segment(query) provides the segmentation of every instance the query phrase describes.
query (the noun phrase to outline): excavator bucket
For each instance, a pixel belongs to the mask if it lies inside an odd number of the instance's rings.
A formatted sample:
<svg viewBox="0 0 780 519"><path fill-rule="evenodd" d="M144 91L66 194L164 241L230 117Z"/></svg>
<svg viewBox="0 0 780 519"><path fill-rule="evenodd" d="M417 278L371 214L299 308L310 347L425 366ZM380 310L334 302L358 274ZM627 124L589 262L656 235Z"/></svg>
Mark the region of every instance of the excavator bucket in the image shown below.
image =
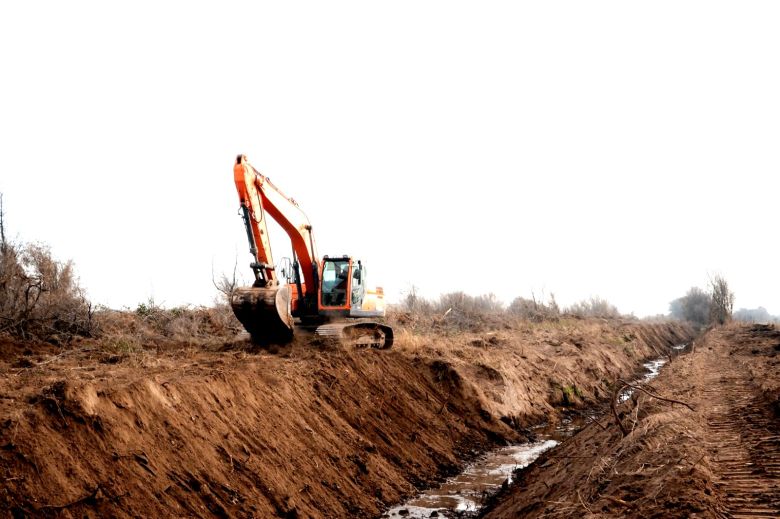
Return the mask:
<svg viewBox="0 0 780 519"><path fill-rule="evenodd" d="M290 308L290 292L287 286L266 288L252 287L245 287L236 289L231 299L231 306L237 318L249 333L253 341L259 344L283 344L291 341L293 336L293 319Z"/></svg>

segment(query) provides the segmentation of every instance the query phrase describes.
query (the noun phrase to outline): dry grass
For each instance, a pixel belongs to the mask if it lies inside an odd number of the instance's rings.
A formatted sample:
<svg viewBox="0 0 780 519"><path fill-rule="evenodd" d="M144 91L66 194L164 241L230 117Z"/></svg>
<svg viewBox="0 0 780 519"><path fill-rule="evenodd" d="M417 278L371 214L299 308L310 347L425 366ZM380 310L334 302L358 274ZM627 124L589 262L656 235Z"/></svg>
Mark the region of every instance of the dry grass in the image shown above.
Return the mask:
<svg viewBox="0 0 780 519"><path fill-rule="evenodd" d="M165 309L153 304L141 304L135 311L125 311L103 310L96 315L101 331L97 341L109 352L128 355L150 348L158 350L173 347L180 349L190 347L207 348L220 347L235 340L236 336L243 330L230 308L224 305L210 308L200 307L193 308L187 307Z"/></svg>
<svg viewBox="0 0 780 519"><path fill-rule="evenodd" d="M552 320L537 321L505 315L464 327L461 322L450 323L412 313L395 313L390 317L396 336L394 349L425 359L445 358L475 387L485 406L493 415L517 422L516 418L522 416L521 422L556 419L559 409L584 406L606 399L611 392L612 385L617 378L633 376L640 361L666 355L671 345L687 342L691 330L679 325L644 323L628 320L563 317ZM677 337L669 332L678 329Z"/></svg>

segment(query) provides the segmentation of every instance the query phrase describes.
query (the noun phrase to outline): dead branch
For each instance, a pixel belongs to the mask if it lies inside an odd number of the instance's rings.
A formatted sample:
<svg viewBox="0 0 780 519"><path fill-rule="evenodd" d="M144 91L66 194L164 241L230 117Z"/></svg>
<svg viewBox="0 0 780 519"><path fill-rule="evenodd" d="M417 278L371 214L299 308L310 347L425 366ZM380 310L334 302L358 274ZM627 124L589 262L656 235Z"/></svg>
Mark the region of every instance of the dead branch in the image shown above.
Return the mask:
<svg viewBox="0 0 780 519"><path fill-rule="evenodd" d="M603 425L601 424L599 420L598 420L594 417L589 417L589 423L594 423L600 427L601 429L606 431L608 429Z"/></svg>
<svg viewBox="0 0 780 519"><path fill-rule="evenodd" d="M634 419L631 428L631 432L633 432L635 428L637 423L638 423L640 406L641 401L638 398L637 401L634 411Z"/></svg>
<svg viewBox="0 0 780 519"><path fill-rule="evenodd" d="M605 499L613 503L623 506L630 506L630 504L623 500L612 496L599 496L603 499Z"/></svg>
<svg viewBox="0 0 780 519"><path fill-rule="evenodd" d="M577 489L577 492L576 492L580 502L585 509L586 509L588 513L593 514L592 510L586 505L581 496L580 493L579 489Z"/></svg>
<svg viewBox="0 0 780 519"><path fill-rule="evenodd" d="M611 410L616 423L620 429L623 437L627 436L628 432L625 428L618 414L617 409L617 403L621 392L625 386L617 385L610 403Z"/></svg>
<svg viewBox="0 0 780 519"><path fill-rule="evenodd" d="M662 397L649 391L643 387L628 383L620 379L617 381L625 387L629 387L635 390L641 391L650 396L657 399L668 402L683 405L690 409L691 411L695 411L693 406L685 402L678 400Z"/></svg>
<svg viewBox="0 0 780 519"><path fill-rule="evenodd" d="M446 407L449 403L451 395L449 394L448 394L442 405L442 406L437 413L437 415L439 415L444 411Z"/></svg>
<svg viewBox="0 0 780 519"><path fill-rule="evenodd" d="M695 411L694 407L683 401L662 397L654 393L639 385L629 383L619 378L610 403L611 410L616 423L620 429L623 437L626 437L629 433L623 424L617 410L618 401L621 393L625 388L630 388L644 393L653 398L674 404L684 405L692 411ZM637 421L638 419L638 411L637 413Z"/></svg>
<svg viewBox="0 0 780 519"><path fill-rule="evenodd" d="M231 298L237 287L237 264L238 258L236 257L234 261L232 276L228 277L223 271L218 281L215 277L213 262L212 265L212 283L217 291L221 294L222 298L230 305Z"/></svg>

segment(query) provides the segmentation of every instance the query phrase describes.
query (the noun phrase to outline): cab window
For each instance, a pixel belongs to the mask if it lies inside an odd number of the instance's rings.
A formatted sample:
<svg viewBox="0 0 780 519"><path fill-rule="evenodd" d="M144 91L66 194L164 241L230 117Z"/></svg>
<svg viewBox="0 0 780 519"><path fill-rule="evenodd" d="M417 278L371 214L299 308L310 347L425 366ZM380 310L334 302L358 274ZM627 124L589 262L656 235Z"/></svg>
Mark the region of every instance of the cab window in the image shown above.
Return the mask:
<svg viewBox="0 0 780 519"><path fill-rule="evenodd" d="M322 299L321 304L324 306L344 306L347 301L347 291L349 271L349 259L342 260L327 260L324 262L322 284Z"/></svg>

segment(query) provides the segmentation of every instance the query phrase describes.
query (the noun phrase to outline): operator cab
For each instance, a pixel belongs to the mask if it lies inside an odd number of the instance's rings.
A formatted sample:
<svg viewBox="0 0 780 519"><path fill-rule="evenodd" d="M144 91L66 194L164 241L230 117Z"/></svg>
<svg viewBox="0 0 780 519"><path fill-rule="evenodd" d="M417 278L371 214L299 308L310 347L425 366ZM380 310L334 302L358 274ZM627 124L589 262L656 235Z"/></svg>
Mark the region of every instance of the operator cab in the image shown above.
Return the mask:
<svg viewBox="0 0 780 519"><path fill-rule="evenodd" d="M361 308L365 291L364 281L365 277L364 269L360 261L355 262L347 256L332 258L326 256L323 260L322 271L321 293L320 308L335 310L348 310L352 308Z"/></svg>

